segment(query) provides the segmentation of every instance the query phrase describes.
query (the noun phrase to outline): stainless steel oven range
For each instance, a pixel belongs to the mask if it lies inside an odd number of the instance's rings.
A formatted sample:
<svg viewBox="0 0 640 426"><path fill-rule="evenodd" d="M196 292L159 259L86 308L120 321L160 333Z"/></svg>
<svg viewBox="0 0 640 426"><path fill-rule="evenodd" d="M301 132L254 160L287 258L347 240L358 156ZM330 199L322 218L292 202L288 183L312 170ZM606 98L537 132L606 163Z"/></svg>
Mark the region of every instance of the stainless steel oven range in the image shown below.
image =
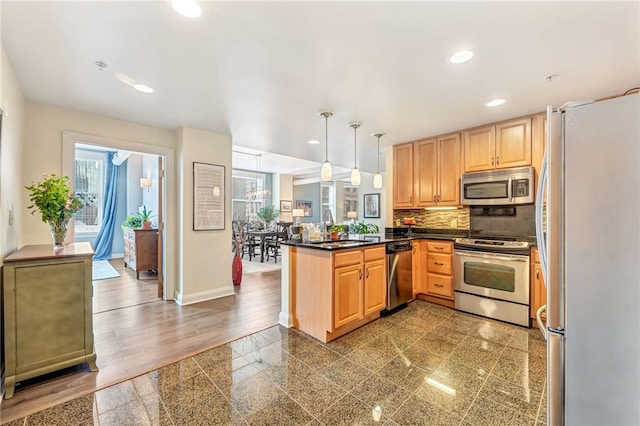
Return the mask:
<svg viewBox="0 0 640 426"><path fill-rule="evenodd" d="M530 243L525 241L493 239L457 238L454 244L454 275L455 309L527 327L530 327Z"/></svg>

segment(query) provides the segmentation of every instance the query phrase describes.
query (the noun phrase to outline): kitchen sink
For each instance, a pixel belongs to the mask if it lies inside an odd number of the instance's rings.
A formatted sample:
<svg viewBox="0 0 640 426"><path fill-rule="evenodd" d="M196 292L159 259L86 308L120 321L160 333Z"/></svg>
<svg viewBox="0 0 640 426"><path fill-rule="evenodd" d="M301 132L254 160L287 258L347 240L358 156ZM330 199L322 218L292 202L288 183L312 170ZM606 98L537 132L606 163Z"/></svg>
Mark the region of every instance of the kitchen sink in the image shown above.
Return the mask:
<svg viewBox="0 0 640 426"><path fill-rule="evenodd" d="M358 240L336 240L332 241L312 242L310 244L320 245L325 248L333 248L352 247L361 245L366 241Z"/></svg>

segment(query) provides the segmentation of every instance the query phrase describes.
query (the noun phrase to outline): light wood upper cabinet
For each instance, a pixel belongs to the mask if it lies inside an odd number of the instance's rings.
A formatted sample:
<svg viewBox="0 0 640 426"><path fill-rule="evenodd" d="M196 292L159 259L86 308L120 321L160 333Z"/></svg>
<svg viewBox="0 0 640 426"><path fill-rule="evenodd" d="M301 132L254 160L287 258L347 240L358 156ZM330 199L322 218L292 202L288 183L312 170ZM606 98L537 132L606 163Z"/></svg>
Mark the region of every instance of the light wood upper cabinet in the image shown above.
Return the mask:
<svg viewBox="0 0 640 426"><path fill-rule="evenodd" d="M460 204L460 186L459 182L461 173L460 163L461 155L461 141L459 132L451 135L438 138L438 175L437 204L443 206L451 206Z"/></svg>
<svg viewBox="0 0 640 426"><path fill-rule="evenodd" d="M480 128L474 129L464 132L464 172L468 172L488 170L495 168L495 126L488 126Z"/></svg>
<svg viewBox="0 0 640 426"><path fill-rule="evenodd" d="M464 172L468 172L526 166L531 165L532 147L531 130L532 122L531 118L527 117L469 130L464 132Z"/></svg>
<svg viewBox="0 0 640 426"><path fill-rule="evenodd" d="M405 208L426 207L438 205L459 205L459 187L461 148L460 133L453 134L431 139L418 141L411 144L405 144L394 147L394 208ZM413 157L412 167L405 166L409 163L409 151ZM413 170L413 176L409 176L409 170ZM409 193L410 189L413 193Z"/></svg>
<svg viewBox="0 0 640 426"><path fill-rule="evenodd" d="M546 132L546 127L547 119L546 112L542 114L538 114L532 117L532 166L534 167L536 174L536 182L537 182L547 143Z"/></svg>
<svg viewBox="0 0 640 426"><path fill-rule="evenodd" d="M435 198L437 194L437 139L428 139L430 140L419 141L415 143L415 150L416 154L414 179L415 207L423 207L435 204Z"/></svg>
<svg viewBox="0 0 640 426"><path fill-rule="evenodd" d="M413 143L407 143L409 144L394 145L393 150L394 155L393 184L393 204L394 208L410 208L414 206L414 155L413 151L414 147Z"/></svg>

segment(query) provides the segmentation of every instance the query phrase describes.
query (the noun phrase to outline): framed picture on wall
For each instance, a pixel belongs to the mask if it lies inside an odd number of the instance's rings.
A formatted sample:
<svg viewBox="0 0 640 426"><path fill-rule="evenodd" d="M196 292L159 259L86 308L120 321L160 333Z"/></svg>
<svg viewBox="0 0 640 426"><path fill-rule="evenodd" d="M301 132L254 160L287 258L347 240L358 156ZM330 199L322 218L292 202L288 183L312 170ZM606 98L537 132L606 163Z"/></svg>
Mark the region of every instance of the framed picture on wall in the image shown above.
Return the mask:
<svg viewBox="0 0 640 426"><path fill-rule="evenodd" d="M308 217L312 216L313 213L312 208L312 201L310 201L296 200L296 209L302 209L304 212L304 217Z"/></svg>
<svg viewBox="0 0 640 426"><path fill-rule="evenodd" d="M280 203L280 211L283 212L292 212L292 201L290 200L281 200Z"/></svg>
<svg viewBox="0 0 640 426"><path fill-rule="evenodd" d="M193 164L193 231L220 230L225 229L225 218L224 214L225 204L225 166L195 162Z"/></svg>
<svg viewBox="0 0 640 426"><path fill-rule="evenodd" d="M364 208L363 217L366 218L380 218L380 193L372 193L370 194L364 194L363 204Z"/></svg>

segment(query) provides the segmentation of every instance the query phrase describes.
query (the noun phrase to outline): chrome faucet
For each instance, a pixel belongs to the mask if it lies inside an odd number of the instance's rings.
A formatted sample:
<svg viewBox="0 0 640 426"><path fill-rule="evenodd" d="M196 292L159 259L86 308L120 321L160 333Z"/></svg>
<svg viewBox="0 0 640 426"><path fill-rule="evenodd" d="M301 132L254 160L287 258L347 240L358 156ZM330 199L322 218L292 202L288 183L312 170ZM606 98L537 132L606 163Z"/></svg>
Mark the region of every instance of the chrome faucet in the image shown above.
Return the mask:
<svg viewBox="0 0 640 426"><path fill-rule="evenodd" d="M323 212L323 217L322 219L325 227L324 238L322 238L326 240L328 235L330 231L329 227L335 224L333 219L332 212L327 206Z"/></svg>

